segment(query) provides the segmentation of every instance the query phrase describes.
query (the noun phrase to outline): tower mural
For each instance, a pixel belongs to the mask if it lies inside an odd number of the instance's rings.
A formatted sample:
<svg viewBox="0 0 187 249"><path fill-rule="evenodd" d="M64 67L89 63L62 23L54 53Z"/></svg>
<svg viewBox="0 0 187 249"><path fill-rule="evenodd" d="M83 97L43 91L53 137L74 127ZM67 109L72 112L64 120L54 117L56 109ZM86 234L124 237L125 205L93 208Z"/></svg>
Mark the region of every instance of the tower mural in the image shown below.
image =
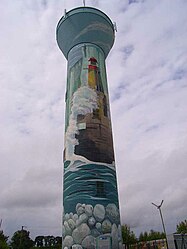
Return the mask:
<svg viewBox="0 0 187 249"><path fill-rule="evenodd" d="M89 249L100 248L104 249L107 248L118 249L121 245L121 232L119 208L116 174L112 134L107 81L105 63L105 59L109 52L114 42L114 32L113 25L108 17L98 9L86 7L81 7L69 11L59 22L57 26L57 40L58 44L68 61L67 77L66 98L65 133L64 151L63 156L64 160L63 217L63 248L84 248Z"/></svg>

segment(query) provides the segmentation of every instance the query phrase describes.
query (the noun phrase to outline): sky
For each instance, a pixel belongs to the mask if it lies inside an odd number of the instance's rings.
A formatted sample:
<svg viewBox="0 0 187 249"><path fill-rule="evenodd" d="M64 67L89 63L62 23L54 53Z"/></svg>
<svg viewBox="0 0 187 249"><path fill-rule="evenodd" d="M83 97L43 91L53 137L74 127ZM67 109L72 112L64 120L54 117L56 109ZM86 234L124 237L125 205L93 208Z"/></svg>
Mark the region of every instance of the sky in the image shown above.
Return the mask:
<svg viewBox="0 0 187 249"><path fill-rule="evenodd" d="M86 5L97 8L105 12L117 26L117 30L114 45L106 61L109 90L119 192L121 219L121 224L128 224L138 237L140 232L152 230L162 231L161 221L158 210L151 203L159 204L164 199L162 210L166 228L168 234L176 231L176 224L187 218L187 81L187 0L86 0ZM0 0L1 13L0 18L0 139L0 217L4 233L10 237L24 225L33 239L36 235L61 235L62 200L62 153L64 141L65 92L67 63L56 43L56 25L66 9L67 11L75 7L83 6L83 0Z"/></svg>

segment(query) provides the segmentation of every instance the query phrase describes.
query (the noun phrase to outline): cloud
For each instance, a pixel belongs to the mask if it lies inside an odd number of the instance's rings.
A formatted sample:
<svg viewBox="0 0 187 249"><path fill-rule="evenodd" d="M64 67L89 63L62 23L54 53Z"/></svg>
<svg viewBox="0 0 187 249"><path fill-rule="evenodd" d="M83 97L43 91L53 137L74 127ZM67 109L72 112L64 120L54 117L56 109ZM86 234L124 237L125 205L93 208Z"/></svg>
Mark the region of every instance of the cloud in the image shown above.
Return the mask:
<svg viewBox="0 0 187 249"><path fill-rule="evenodd" d="M99 8L118 24L115 43L106 61L109 87L116 159L118 177L122 224L127 222L137 234L141 231L153 229L162 230L158 212L151 202L159 203L164 198L163 213L168 233L175 231L177 222L186 219L186 212L187 200L185 191L187 183L186 172L187 138L186 134L187 120L186 110L187 90L186 80L187 70L187 62L186 58L187 50L186 40L187 36L187 18L186 14L187 4L185 0L119 1L86 1L87 5ZM1 12L0 28L2 33L0 43L0 81L1 87L0 110L1 147L0 152L1 163L0 172L1 177L0 186L0 211L5 233L10 236L23 225L27 226L33 238L39 234L61 235L62 191L62 156L63 145L66 75L66 61L57 46L55 36L57 22L64 13L64 7L68 10L79 5L81 1L39 1L35 4L32 0L18 1L2 0L0 4Z"/></svg>
<svg viewBox="0 0 187 249"><path fill-rule="evenodd" d="M58 172L58 168L54 168L46 169L39 168L39 170L33 172L31 168L27 173L24 178L14 183L12 186L10 185L9 189L5 189L2 193L1 199L1 203L3 208L13 209L18 208L36 208L52 206L53 207L57 205L59 200L59 195L61 195L61 191L60 187L61 183L61 179L60 175L57 179Z"/></svg>

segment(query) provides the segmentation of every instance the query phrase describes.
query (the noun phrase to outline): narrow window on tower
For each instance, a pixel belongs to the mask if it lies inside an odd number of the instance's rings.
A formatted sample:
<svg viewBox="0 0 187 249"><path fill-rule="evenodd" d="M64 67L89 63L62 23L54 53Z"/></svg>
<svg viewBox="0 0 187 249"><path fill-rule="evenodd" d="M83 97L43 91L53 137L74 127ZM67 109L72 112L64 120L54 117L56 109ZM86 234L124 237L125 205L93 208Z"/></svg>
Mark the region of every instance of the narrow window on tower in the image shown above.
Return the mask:
<svg viewBox="0 0 187 249"><path fill-rule="evenodd" d="M94 109L93 112L93 119L99 119L100 118L99 115L99 109Z"/></svg>
<svg viewBox="0 0 187 249"><path fill-rule="evenodd" d="M96 183L96 195L99 197L105 197L104 184L104 182L98 181Z"/></svg>
<svg viewBox="0 0 187 249"><path fill-rule="evenodd" d="M100 71L97 71L97 91L101 91L100 92L104 93L104 89L103 88L101 76Z"/></svg>
<svg viewBox="0 0 187 249"><path fill-rule="evenodd" d="M105 95L104 94L103 102L104 116L107 117L108 117L107 104L107 100Z"/></svg>

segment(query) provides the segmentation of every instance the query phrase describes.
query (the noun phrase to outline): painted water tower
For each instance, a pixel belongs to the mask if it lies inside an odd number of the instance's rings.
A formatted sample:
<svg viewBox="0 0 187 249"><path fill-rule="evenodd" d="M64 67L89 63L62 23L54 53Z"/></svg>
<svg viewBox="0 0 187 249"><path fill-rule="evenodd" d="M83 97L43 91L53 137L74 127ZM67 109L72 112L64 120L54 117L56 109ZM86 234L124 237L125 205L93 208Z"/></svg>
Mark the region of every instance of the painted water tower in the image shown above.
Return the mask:
<svg viewBox="0 0 187 249"><path fill-rule="evenodd" d="M71 10L64 15L60 20L57 26L57 41L58 45L68 62L67 73L66 100L65 133L64 153L63 188L63 248L84 248L88 249L99 248L110 248L117 249L121 247L121 232L119 206L113 143L108 90L107 81L105 60L114 42L114 25L106 14L97 9L89 7L80 7Z"/></svg>

